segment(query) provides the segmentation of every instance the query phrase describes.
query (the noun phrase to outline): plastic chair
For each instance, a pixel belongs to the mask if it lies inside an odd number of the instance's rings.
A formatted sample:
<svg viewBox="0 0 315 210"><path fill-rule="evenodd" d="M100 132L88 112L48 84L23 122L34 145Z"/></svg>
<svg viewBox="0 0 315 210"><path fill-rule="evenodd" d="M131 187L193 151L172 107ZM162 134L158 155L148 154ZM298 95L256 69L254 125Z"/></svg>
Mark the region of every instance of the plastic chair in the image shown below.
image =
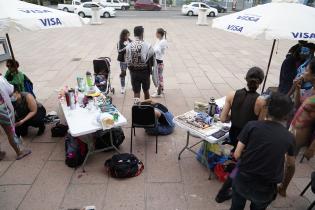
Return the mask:
<svg viewBox="0 0 315 210"><path fill-rule="evenodd" d="M156 119L154 107L153 107L149 105L134 105L132 108L132 117L131 134L131 138L130 153L132 153L133 140L133 136L135 136L135 128L153 128L157 127L157 119ZM156 154L158 150L158 135L156 135Z"/></svg>
<svg viewBox="0 0 315 210"><path fill-rule="evenodd" d="M315 184L315 170L313 173L312 171L311 180L309 183L301 193L300 196L303 196L308 189L309 188L311 187L312 192L315 193L315 186L314 188ZM310 206L309 206L307 210L312 210L313 208L314 206L315 208L315 201L313 201Z"/></svg>

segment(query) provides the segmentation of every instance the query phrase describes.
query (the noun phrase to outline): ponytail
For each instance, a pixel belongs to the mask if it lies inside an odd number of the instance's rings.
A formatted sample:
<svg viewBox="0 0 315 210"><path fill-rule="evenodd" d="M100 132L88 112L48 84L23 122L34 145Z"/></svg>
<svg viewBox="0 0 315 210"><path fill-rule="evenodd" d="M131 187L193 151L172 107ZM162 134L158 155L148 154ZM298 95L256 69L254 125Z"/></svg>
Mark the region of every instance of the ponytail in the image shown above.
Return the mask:
<svg viewBox="0 0 315 210"><path fill-rule="evenodd" d="M157 31L157 33L161 35L163 39L165 37L166 40L166 36L167 32L162 28L158 28Z"/></svg>

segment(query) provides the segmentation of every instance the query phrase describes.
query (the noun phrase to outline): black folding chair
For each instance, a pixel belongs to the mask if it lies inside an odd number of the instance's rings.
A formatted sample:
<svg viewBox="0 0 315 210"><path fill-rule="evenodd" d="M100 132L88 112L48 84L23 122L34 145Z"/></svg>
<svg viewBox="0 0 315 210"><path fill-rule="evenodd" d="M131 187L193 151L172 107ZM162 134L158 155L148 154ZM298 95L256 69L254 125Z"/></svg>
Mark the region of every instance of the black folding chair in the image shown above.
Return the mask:
<svg viewBox="0 0 315 210"><path fill-rule="evenodd" d="M315 193L315 170L313 173L312 171L311 180L309 183L301 193L300 196L303 196L308 189L309 188L311 187L312 192ZM309 206L307 210L312 210L315 206L315 201L313 201L310 206Z"/></svg>
<svg viewBox="0 0 315 210"><path fill-rule="evenodd" d="M135 128L153 128L157 127L157 119L156 119L154 107L153 107L149 105L134 105L132 108L132 117L131 134L131 138L130 153L132 153L133 140L133 136L135 136ZM156 135L156 154L158 150L158 135Z"/></svg>

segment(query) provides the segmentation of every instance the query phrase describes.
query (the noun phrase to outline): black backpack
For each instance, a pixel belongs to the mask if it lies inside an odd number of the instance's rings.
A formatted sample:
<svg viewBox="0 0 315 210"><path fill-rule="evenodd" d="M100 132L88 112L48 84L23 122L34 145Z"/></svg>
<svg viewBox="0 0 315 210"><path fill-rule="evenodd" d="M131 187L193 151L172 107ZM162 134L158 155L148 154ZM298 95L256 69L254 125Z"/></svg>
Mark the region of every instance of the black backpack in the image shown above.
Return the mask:
<svg viewBox="0 0 315 210"><path fill-rule="evenodd" d="M105 167L108 171L111 176L115 178L127 178L134 177L140 175L144 168L144 164L135 156L132 154L126 153L122 153L124 154L119 154L115 155L110 159L108 159L105 163Z"/></svg>
<svg viewBox="0 0 315 210"><path fill-rule="evenodd" d="M96 141L95 142L95 148L97 149L101 149L112 146L111 145L110 140L110 132L101 130L102 131L97 131L95 134ZM118 128L112 128L113 144L117 149L123 142L125 138L125 136L122 128L120 127L116 127Z"/></svg>
<svg viewBox="0 0 315 210"><path fill-rule="evenodd" d="M87 145L78 138L75 138L68 134L65 140L65 162L68 167L75 168L79 167L82 163L83 163L88 151Z"/></svg>

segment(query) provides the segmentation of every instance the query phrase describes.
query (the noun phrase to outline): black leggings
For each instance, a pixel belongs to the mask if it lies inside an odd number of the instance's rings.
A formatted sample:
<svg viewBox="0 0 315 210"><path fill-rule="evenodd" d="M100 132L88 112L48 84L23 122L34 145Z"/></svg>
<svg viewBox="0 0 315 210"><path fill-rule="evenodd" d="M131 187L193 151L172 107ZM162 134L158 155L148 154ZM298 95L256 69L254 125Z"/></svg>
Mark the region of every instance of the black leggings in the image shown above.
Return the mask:
<svg viewBox="0 0 315 210"><path fill-rule="evenodd" d="M16 133L18 137L22 136L27 135L27 131L29 126L37 128L39 128L44 126L44 119L46 115L46 109L42 106L40 107L38 107L37 112L33 117L21 125L15 128Z"/></svg>

